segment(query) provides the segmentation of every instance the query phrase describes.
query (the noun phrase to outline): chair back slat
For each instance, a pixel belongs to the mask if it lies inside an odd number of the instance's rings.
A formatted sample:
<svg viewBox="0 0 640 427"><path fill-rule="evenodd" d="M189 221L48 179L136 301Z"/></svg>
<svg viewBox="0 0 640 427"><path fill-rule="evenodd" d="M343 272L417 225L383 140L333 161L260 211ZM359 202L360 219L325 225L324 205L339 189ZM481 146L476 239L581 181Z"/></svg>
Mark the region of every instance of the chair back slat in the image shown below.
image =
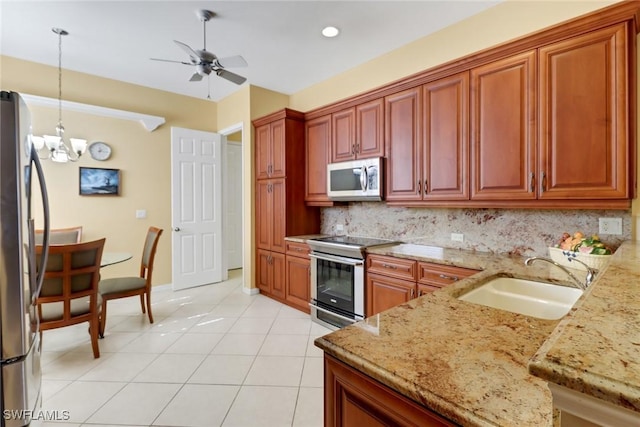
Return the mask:
<svg viewBox="0 0 640 427"><path fill-rule="evenodd" d="M156 227L150 226L148 230L144 245L141 263L140 276L147 279L148 283L151 279L152 270L156 251L159 239L163 231L162 229Z"/></svg>
<svg viewBox="0 0 640 427"><path fill-rule="evenodd" d="M82 322L87 320L88 313L97 311L97 297L100 266L105 239L101 239L91 242L49 246L48 260L45 270L43 283L41 291L36 301L41 317L43 312L43 306L47 304L53 304L59 307L61 302L63 307L62 318L56 321L62 325L52 327L64 326ZM89 306L87 310L71 309L82 305L81 299L85 299L89 296ZM36 254L39 259L42 253L42 246L37 245ZM47 329L47 320L42 320L41 325L43 329Z"/></svg>

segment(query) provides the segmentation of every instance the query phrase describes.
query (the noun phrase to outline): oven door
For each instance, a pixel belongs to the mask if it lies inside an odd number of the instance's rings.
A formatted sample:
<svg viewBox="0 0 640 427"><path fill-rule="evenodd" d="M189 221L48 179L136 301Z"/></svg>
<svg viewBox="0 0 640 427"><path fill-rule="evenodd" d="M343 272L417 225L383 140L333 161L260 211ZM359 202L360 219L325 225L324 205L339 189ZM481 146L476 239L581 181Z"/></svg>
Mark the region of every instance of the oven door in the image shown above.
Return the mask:
<svg viewBox="0 0 640 427"><path fill-rule="evenodd" d="M320 317L324 314L331 314L342 318L351 323L364 318L364 260L313 252L310 256L312 261L311 266L312 284L311 291L312 297L311 308L316 310L315 317Z"/></svg>

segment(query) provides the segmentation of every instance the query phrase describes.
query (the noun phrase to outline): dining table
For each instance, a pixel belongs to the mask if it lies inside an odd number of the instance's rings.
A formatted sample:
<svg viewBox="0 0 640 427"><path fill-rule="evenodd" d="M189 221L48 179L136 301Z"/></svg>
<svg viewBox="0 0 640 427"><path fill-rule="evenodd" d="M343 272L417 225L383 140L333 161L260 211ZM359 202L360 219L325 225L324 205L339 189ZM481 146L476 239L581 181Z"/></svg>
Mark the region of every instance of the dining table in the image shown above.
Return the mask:
<svg viewBox="0 0 640 427"><path fill-rule="evenodd" d="M120 263L128 260L132 258L132 253L126 252L111 252L105 251L102 255L101 263L101 267L104 267Z"/></svg>

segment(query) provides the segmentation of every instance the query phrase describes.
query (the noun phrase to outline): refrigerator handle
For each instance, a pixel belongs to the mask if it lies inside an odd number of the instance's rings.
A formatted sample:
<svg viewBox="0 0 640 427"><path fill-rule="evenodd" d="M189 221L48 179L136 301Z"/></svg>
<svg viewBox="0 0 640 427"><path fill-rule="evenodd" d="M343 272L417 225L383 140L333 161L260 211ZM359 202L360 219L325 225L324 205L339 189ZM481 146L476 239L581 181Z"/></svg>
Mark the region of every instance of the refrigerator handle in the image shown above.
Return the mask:
<svg viewBox="0 0 640 427"><path fill-rule="evenodd" d="M39 272L35 275L35 293L32 295L33 301L39 296L44 278L44 272L47 264L49 247L49 237L50 225L48 195L44 175L35 147L31 147L31 160L38 176L39 186L41 190L43 213L44 232L43 237L43 249L39 267L35 271ZM31 218L29 230L30 250L31 266L35 268L35 230L33 221ZM33 273L30 277L34 277Z"/></svg>

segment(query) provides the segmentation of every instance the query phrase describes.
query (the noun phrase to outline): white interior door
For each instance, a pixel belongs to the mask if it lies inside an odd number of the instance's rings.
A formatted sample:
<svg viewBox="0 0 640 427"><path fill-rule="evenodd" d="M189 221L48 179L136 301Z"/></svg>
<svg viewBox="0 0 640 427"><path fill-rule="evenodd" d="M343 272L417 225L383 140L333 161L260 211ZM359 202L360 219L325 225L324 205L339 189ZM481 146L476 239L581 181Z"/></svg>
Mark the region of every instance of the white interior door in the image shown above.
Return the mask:
<svg viewBox="0 0 640 427"><path fill-rule="evenodd" d="M218 134L181 128L171 127L172 158L172 285L174 290L187 288L222 281L223 270L222 201L222 167L221 158L223 137Z"/></svg>
<svg viewBox="0 0 640 427"><path fill-rule="evenodd" d="M226 146L227 150L226 160L227 158L227 178L226 182L227 188L226 216L227 224L226 230L227 258L227 269L233 269L242 268L242 249L243 245L242 222L242 144L228 141Z"/></svg>

